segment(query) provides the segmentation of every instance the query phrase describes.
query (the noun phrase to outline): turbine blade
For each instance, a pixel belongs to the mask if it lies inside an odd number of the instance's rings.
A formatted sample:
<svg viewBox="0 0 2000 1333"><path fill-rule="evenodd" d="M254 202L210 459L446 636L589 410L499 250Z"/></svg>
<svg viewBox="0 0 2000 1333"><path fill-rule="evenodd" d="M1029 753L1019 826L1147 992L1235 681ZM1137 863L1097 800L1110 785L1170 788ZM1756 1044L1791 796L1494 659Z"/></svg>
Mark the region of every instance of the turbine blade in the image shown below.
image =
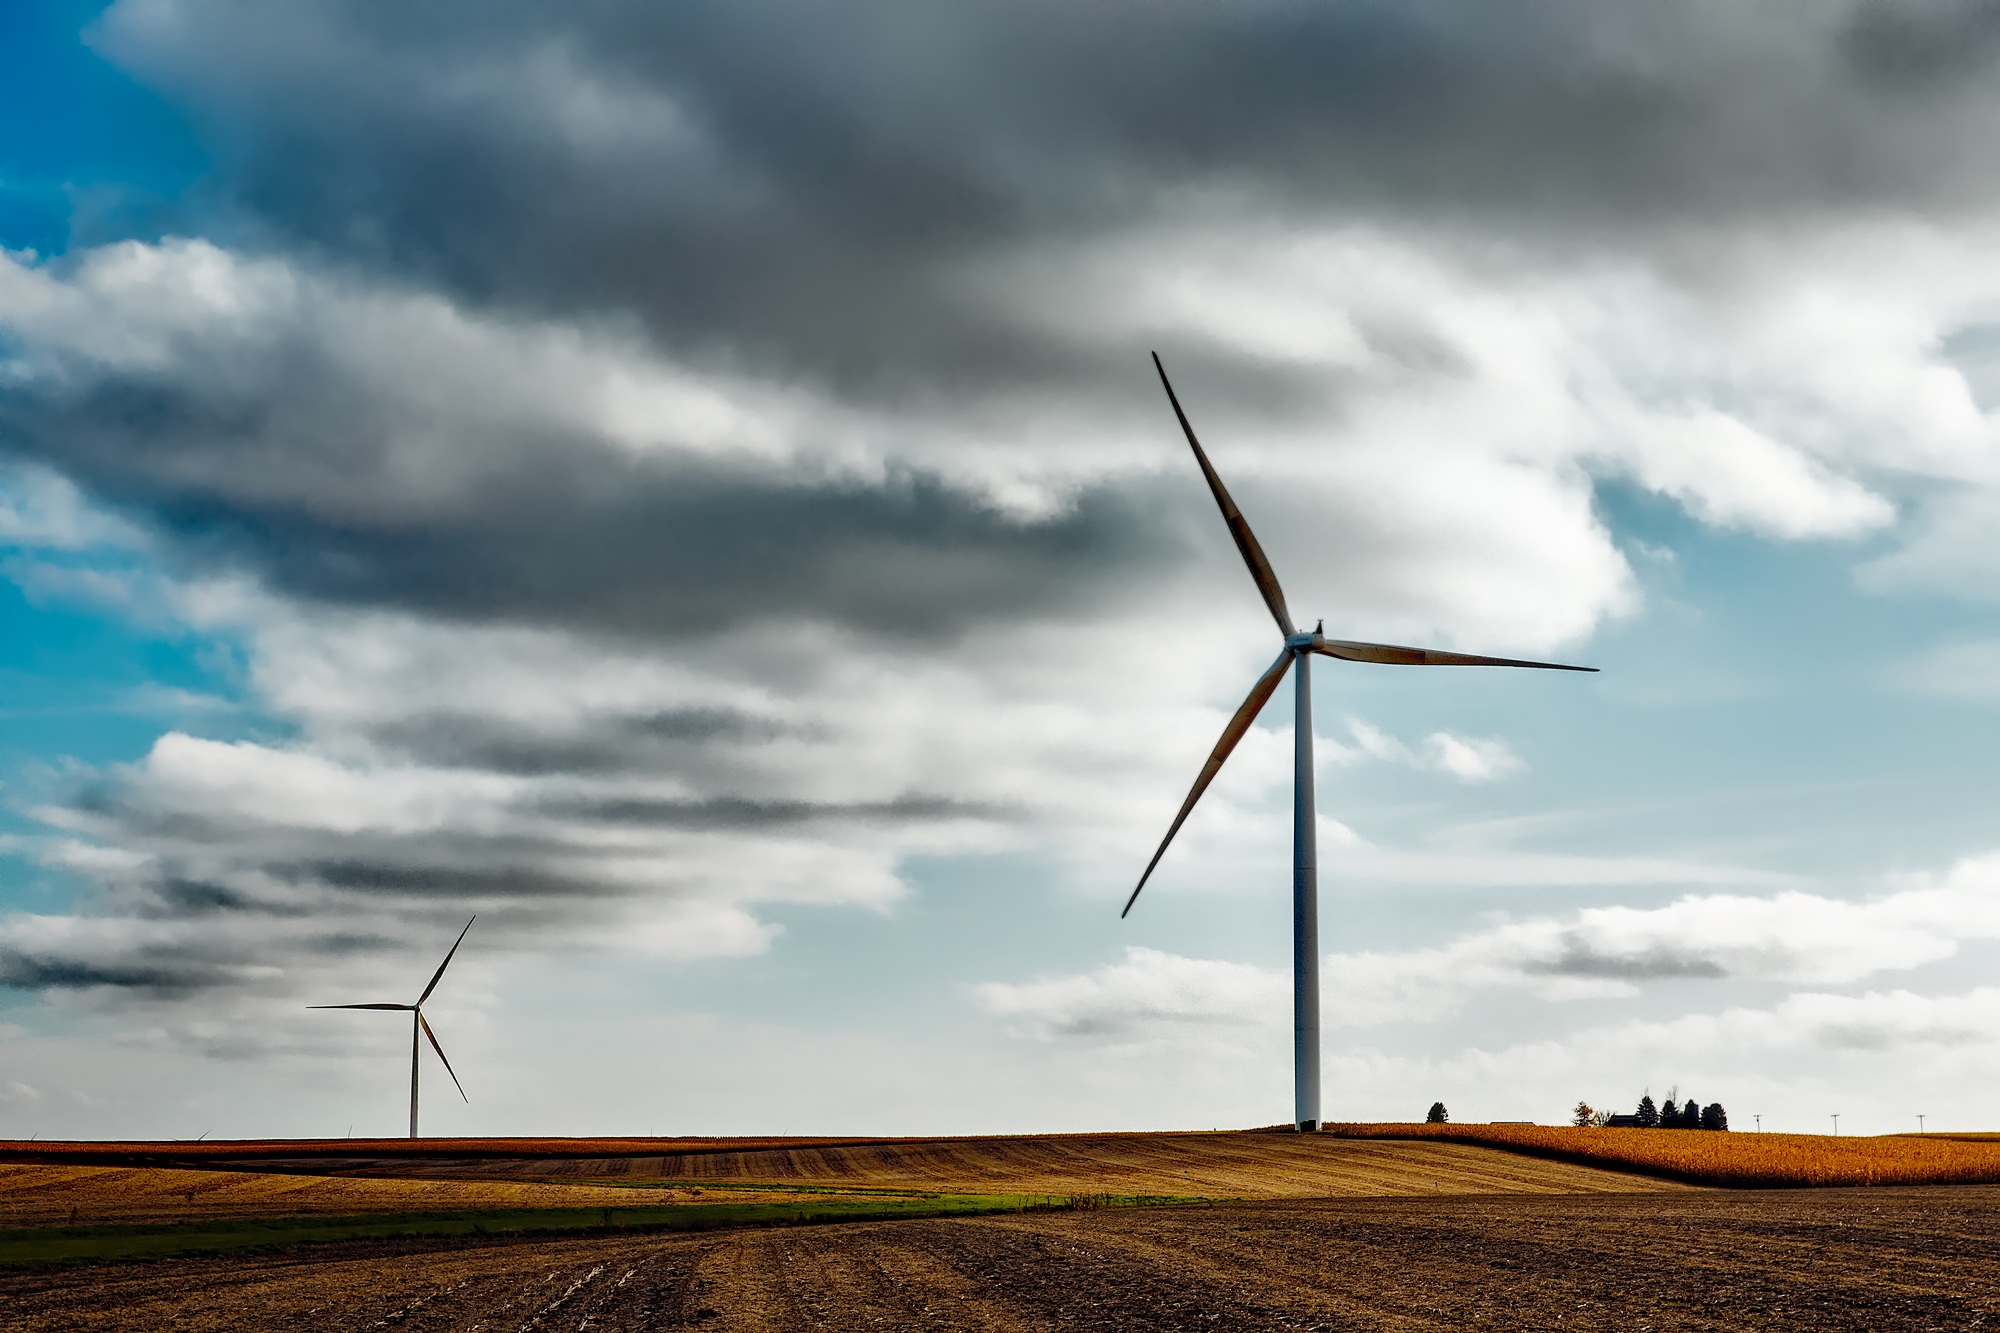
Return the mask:
<svg viewBox="0 0 2000 1333"><path fill-rule="evenodd" d="M1232 717L1203 767L1193 787L1121 912L1121 919L1128 913L1174 837L1194 807L1281 681L1295 656L1288 648L1253 687L1245 701Z"/></svg>
<svg viewBox="0 0 2000 1333"><path fill-rule="evenodd" d="M1310 646L1313 652L1345 660L1383 664L1429 666L1497 666L1597 673L1598 668L1465 654L1436 650L1357 642L1329 640L1316 637Z"/></svg>
<svg viewBox="0 0 2000 1333"><path fill-rule="evenodd" d="M406 1011L412 1010L414 1006L407 1004L385 1003L370 1003L366 1004L324 1005L306 1006L310 1009L344 1009Z"/></svg>
<svg viewBox="0 0 2000 1333"><path fill-rule="evenodd" d="M1254 534L1206 456L1180 404L1156 352L1151 355L1173 409L1230 531L1262 596L1286 638L1295 633L1277 577Z"/></svg>
<svg viewBox="0 0 2000 1333"><path fill-rule="evenodd" d="M463 1099L469 1104L469 1099L466 1095L439 1043L425 1018L419 1013L418 1022L423 1032L451 1076Z"/></svg>
<svg viewBox="0 0 2000 1333"><path fill-rule="evenodd" d="M416 1003L420 1005L429 998L445 971L460 944L476 918L476 914L469 921L422 993Z"/></svg>

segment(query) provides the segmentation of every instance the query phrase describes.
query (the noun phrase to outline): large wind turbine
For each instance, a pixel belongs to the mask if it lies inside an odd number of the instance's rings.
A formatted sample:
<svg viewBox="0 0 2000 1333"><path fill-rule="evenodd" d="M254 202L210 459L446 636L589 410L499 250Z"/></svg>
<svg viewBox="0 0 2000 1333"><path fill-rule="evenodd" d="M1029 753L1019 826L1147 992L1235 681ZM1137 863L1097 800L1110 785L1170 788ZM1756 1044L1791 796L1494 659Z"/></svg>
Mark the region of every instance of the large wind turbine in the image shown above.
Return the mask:
<svg viewBox="0 0 2000 1333"><path fill-rule="evenodd" d="M308 1006L313 1009L337 1009L412 1012L413 1018L410 1087L410 1138L418 1137L420 1047L419 1036L428 1039L464 1100L469 1101L438 1041L422 1013L422 1006L430 997L475 918L476 914L467 924L414 1004L378 1003Z"/></svg>
<svg viewBox="0 0 2000 1333"><path fill-rule="evenodd" d="M1308 634L1295 629L1276 575L1247 522L1206 457L1155 352L1152 358L1175 414L1248 569L1284 638L1282 651L1229 722L1120 915L1128 913L1174 837L1237 744L1295 663L1295 755L1293 836L1295 1127L1301 1131L1316 1130L1320 1123L1320 1053L1315 805L1309 657L1316 654L1352 661L1411 666L1503 666L1588 672L1597 669L1325 638L1322 625Z"/></svg>

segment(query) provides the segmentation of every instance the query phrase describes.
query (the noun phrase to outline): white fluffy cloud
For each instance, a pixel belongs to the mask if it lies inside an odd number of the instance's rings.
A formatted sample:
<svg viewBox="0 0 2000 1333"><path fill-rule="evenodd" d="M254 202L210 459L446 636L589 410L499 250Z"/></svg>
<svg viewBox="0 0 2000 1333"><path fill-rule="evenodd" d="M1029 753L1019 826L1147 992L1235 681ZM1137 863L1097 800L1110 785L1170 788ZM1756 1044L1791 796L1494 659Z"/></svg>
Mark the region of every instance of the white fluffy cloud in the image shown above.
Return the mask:
<svg viewBox="0 0 2000 1333"><path fill-rule="evenodd" d="M1325 747L1325 762L1337 765L1350 764L1366 758L1439 771L1468 783L1488 782L1521 770L1526 765L1503 738L1491 737L1468 737L1445 731L1432 732L1417 747L1405 743L1363 719L1349 719L1347 724L1350 740L1346 744L1336 740Z"/></svg>
<svg viewBox="0 0 2000 1333"><path fill-rule="evenodd" d="M1906 971L1953 956L1965 941L2000 939L2000 854L1964 860L1939 877L1914 879L1873 899L1850 901L1793 890L1762 898L1735 894L1690 895L1660 908L1595 907L1564 916L1500 922L1430 949L1328 955L1322 968L1330 1022L1347 1027L1447 1020L1480 992L1516 991L1554 1002L1632 996L1645 981L1736 980L1812 985L1846 984L1886 971ZM1134 948L1123 960L1090 973L1023 984L991 983L978 990L982 1008L1041 1035L1096 1036L1154 1025L1276 1022L1288 984L1279 974L1243 965ZM1796 998L1774 1021L1797 1018L1800 1032L1872 1031L1860 1018L1844 1018L1839 997Z"/></svg>
<svg viewBox="0 0 2000 1333"><path fill-rule="evenodd" d="M1187 958L1144 947L1127 948L1123 960L1082 975L1019 984L991 982L973 988L979 1008L1021 1030L1040 1037L1073 1036L1127 1040L1184 1025L1263 1025L1272 1013L1288 1010L1289 982L1284 976L1251 965Z"/></svg>

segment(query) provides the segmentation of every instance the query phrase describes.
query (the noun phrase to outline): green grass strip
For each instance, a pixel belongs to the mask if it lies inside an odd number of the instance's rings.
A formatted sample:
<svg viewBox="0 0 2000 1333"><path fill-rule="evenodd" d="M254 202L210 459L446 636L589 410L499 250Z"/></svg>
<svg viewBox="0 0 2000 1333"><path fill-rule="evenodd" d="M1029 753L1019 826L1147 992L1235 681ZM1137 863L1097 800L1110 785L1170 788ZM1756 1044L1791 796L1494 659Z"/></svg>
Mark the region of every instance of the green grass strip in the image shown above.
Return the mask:
<svg viewBox="0 0 2000 1333"><path fill-rule="evenodd" d="M699 1179L664 1178L640 1180L624 1180L577 1177L536 1183L547 1183L565 1186L642 1190L651 1189L671 1189L718 1193L757 1192L792 1194L932 1199L951 1196L951 1192L913 1187L875 1187L810 1184L746 1183L705 1178ZM371 1177L345 1177L351 1179L366 1179ZM466 1177L484 1181L486 1177Z"/></svg>
<svg viewBox="0 0 2000 1333"><path fill-rule="evenodd" d="M624 1231L694 1231L720 1228L923 1218L1031 1211L1201 1202L1178 1196L957 1195L920 1198L840 1199L801 1203L732 1203L634 1207L488 1210L330 1217L263 1218L51 1227L0 1231L0 1268L148 1259L257 1250L329 1242L379 1239L481 1236L521 1236Z"/></svg>

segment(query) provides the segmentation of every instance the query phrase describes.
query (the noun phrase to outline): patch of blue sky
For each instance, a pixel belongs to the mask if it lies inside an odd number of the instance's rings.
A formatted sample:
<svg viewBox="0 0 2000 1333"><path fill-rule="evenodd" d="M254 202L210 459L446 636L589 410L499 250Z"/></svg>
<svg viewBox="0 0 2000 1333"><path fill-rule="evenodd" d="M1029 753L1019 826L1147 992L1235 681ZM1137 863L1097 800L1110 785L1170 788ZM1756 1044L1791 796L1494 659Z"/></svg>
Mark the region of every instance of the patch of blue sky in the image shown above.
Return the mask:
<svg viewBox="0 0 2000 1333"><path fill-rule="evenodd" d="M60 910L88 890L85 882L44 863L33 849L53 831L33 815L37 807L70 795L105 766L140 759L164 731L179 727L221 737L269 730L268 722L244 708L235 646L167 619L78 594L79 590L146 587L158 574L129 553L23 551L0 549L0 692L0 780L5 789L0 818L0 910Z"/></svg>
<svg viewBox="0 0 2000 1333"><path fill-rule="evenodd" d="M107 6L100 0L37 0L0 5L0 214L0 247L54 256L77 244L135 236L152 239L172 214L168 206L204 173L208 161L184 116L100 57L89 45L89 27Z"/></svg>

